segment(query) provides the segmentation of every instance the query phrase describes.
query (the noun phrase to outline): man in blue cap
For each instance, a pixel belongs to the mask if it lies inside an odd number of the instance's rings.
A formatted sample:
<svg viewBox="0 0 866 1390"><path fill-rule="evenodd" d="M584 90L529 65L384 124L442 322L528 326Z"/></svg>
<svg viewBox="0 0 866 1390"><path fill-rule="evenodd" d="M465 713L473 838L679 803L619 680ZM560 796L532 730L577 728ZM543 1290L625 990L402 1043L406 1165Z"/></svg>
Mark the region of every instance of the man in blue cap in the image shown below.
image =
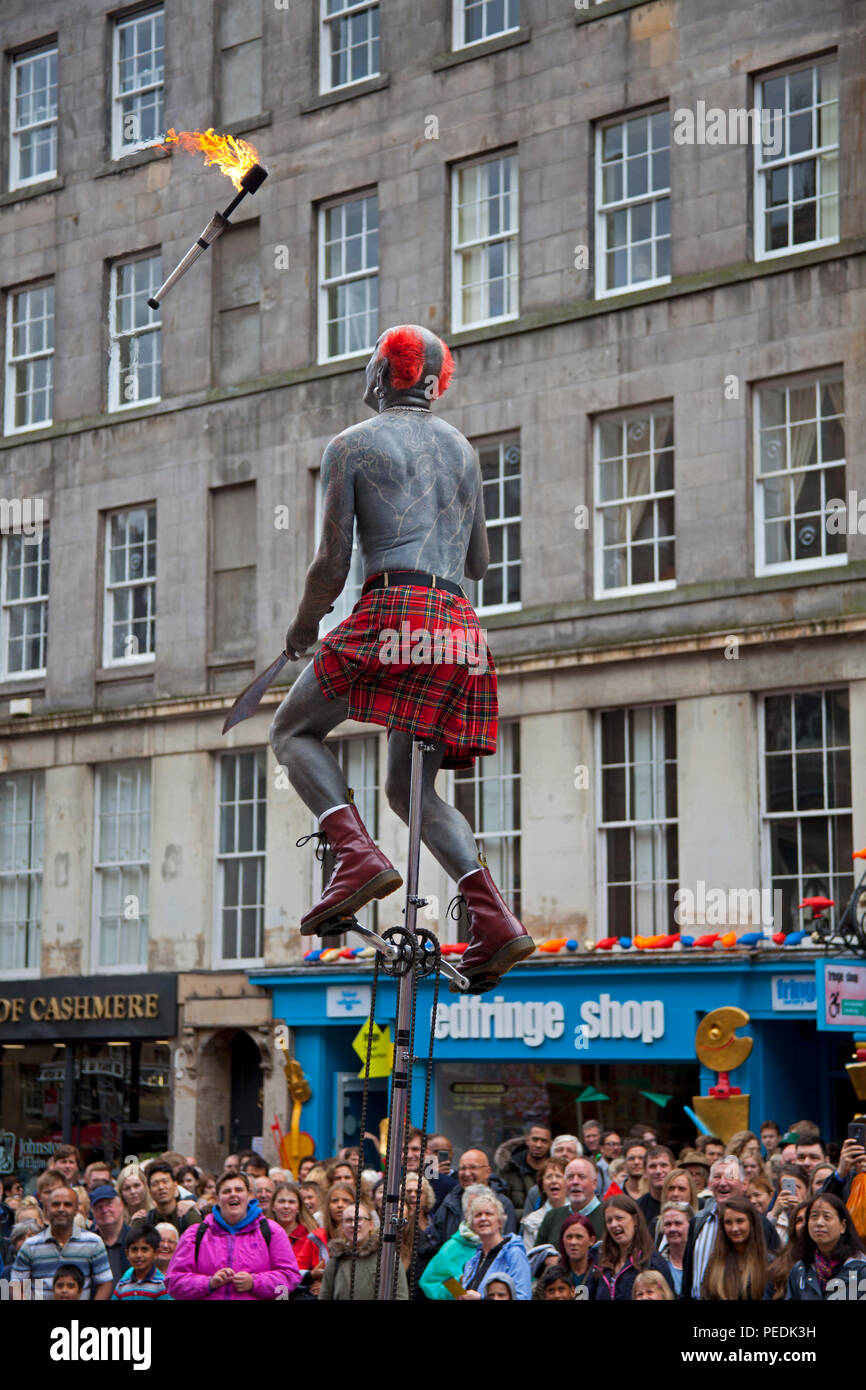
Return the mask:
<svg viewBox="0 0 866 1390"><path fill-rule="evenodd" d="M114 1287L129 1266L125 1254L125 1244L129 1228L125 1221L123 1203L113 1184L105 1183L94 1188L90 1195L93 1228L101 1238L106 1248Z"/></svg>

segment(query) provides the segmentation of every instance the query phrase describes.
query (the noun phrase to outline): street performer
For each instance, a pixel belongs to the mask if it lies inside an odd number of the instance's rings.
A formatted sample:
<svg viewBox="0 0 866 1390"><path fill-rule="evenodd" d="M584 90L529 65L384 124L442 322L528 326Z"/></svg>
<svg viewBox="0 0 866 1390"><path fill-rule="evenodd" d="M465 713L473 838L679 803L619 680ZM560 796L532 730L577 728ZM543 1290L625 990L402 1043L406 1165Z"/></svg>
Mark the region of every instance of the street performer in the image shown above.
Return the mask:
<svg viewBox="0 0 866 1390"><path fill-rule="evenodd" d="M301 919L303 935L335 933L337 919L350 917L372 899L385 897L401 886L402 876L375 845L361 819L339 765L323 739L345 718L381 724L389 729L386 793L390 807L408 824L412 739L420 736L435 746L423 759L422 841L457 884L468 911L471 936L460 967L479 994L534 949L534 944L499 892L465 818L437 794L434 781L440 768L465 768L496 749L498 710L496 670L473 609L459 585L463 576L481 580L490 562L477 452L457 429L431 413L431 400L446 391L454 368L449 348L426 328L402 324L381 334L367 365L364 402L378 413L342 431L328 443L321 462L324 509L320 543L295 617L287 631L285 651L291 660L302 658L317 640L319 623L341 593L350 570L355 524L366 577L361 597L349 617L328 634L279 707L269 733L272 748L298 794L319 820L318 843L327 843L337 862L320 901ZM411 632L412 645L395 639Z"/></svg>

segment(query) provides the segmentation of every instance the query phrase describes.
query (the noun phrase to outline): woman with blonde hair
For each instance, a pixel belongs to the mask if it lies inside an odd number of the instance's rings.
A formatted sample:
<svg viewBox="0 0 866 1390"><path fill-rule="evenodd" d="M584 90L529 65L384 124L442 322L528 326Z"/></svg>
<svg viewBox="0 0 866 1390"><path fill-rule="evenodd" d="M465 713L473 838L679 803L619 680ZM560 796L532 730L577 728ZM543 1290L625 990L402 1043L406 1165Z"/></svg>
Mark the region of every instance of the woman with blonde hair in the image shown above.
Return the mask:
<svg viewBox="0 0 866 1390"><path fill-rule="evenodd" d="M760 1141L754 1133L748 1130L735 1132L728 1144L726 1150L726 1156L737 1157L741 1162L746 1153L753 1153L759 1160L761 1155Z"/></svg>
<svg viewBox="0 0 866 1390"><path fill-rule="evenodd" d="M38 1200L34 1195L29 1195L22 1198L16 1212L16 1223L35 1222L40 1231L45 1228L47 1222Z"/></svg>
<svg viewBox="0 0 866 1390"><path fill-rule="evenodd" d="M327 1253L325 1230L317 1226L311 1214L304 1205L299 1186L292 1180L275 1183L272 1204L272 1219L283 1228L287 1235L300 1270L302 1274L322 1263Z"/></svg>
<svg viewBox="0 0 866 1390"><path fill-rule="evenodd" d="M408 1172L405 1179L405 1194L404 1213L406 1220L400 1247L400 1258L408 1280L411 1275L414 1247L414 1283L412 1297L418 1299L425 1298L417 1285L421 1275L436 1252L437 1246L431 1243L427 1235L432 1209L435 1204L435 1193L429 1180L419 1176L418 1172ZM420 1202L418 1195L419 1180L421 1185Z"/></svg>
<svg viewBox="0 0 866 1390"><path fill-rule="evenodd" d="M124 1219L129 1224L141 1220L155 1206L147 1184L144 1169L138 1164L130 1163L121 1170L117 1180L116 1186L124 1207Z"/></svg>
<svg viewBox="0 0 866 1390"><path fill-rule="evenodd" d="M676 1167L671 1170L663 1182L660 1204L662 1208L668 1203L684 1203L692 1208L692 1213L697 1212L699 1204L697 1188L693 1178L685 1169Z"/></svg>
<svg viewBox="0 0 866 1390"><path fill-rule="evenodd" d="M355 1206L355 1194L354 1187L346 1183L337 1182L330 1187L325 1200L323 1214L324 1219L323 1224L327 1237L328 1243L342 1236L342 1215L345 1209Z"/></svg>
<svg viewBox="0 0 866 1390"><path fill-rule="evenodd" d="M675 1294L663 1276L657 1270L646 1270L637 1275L634 1282L631 1295L633 1301L675 1301Z"/></svg>
<svg viewBox="0 0 866 1390"><path fill-rule="evenodd" d="M339 1232L329 1240L328 1248L330 1257L322 1274L319 1301L376 1301L376 1270L379 1235L375 1225L373 1207L364 1199L356 1207L353 1199L342 1211L339 1224ZM402 1262L398 1260L396 1269L397 1283L396 1299L404 1301L408 1299L408 1287ZM358 1247L353 1257L356 1235ZM354 1261L354 1280L351 1272Z"/></svg>

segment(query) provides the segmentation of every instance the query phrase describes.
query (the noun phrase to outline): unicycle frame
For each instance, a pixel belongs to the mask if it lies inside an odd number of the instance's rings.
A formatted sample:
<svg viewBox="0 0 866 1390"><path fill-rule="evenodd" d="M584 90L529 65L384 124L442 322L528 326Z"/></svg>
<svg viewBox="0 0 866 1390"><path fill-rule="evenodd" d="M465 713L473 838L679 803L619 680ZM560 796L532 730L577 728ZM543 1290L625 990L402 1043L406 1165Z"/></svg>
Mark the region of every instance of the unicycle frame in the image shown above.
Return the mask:
<svg viewBox="0 0 866 1390"><path fill-rule="evenodd" d="M382 1210L383 1242L377 1298L384 1301L392 1300L396 1263L399 1257L404 1224L401 1199L403 1153L406 1130L409 1122L407 1107L414 1043L411 1033L412 1000L415 989L415 958L413 954L412 964L400 983L398 991L399 1000L395 1032L388 1147L389 1153ZM417 920L423 776L423 754L434 746L413 738L411 757L408 854L404 916L404 927L414 937Z"/></svg>

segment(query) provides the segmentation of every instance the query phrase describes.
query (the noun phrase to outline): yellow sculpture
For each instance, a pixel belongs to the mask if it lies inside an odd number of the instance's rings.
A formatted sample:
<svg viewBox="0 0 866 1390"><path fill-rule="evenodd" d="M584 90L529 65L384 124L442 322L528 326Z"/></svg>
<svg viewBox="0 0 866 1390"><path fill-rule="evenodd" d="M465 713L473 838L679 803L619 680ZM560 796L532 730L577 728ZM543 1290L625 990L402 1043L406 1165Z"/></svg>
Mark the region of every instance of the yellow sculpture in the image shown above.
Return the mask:
<svg viewBox="0 0 866 1390"><path fill-rule="evenodd" d="M708 1095L693 1097L693 1108L699 1119L714 1134L727 1143L734 1134L749 1127L749 1095L730 1085L729 1073L744 1062L753 1050L753 1038L736 1036L736 1030L749 1022L749 1014L736 1006L725 1006L710 1012L699 1024L695 1038L695 1051L700 1062L709 1069L718 1073L717 1085L710 1087Z"/></svg>
<svg viewBox="0 0 866 1390"><path fill-rule="evenodd" d="M845 1065L858 1100L866 1101L866 1034L854 1034L855 1051L852 1055L853 1060Z"/></svg>

